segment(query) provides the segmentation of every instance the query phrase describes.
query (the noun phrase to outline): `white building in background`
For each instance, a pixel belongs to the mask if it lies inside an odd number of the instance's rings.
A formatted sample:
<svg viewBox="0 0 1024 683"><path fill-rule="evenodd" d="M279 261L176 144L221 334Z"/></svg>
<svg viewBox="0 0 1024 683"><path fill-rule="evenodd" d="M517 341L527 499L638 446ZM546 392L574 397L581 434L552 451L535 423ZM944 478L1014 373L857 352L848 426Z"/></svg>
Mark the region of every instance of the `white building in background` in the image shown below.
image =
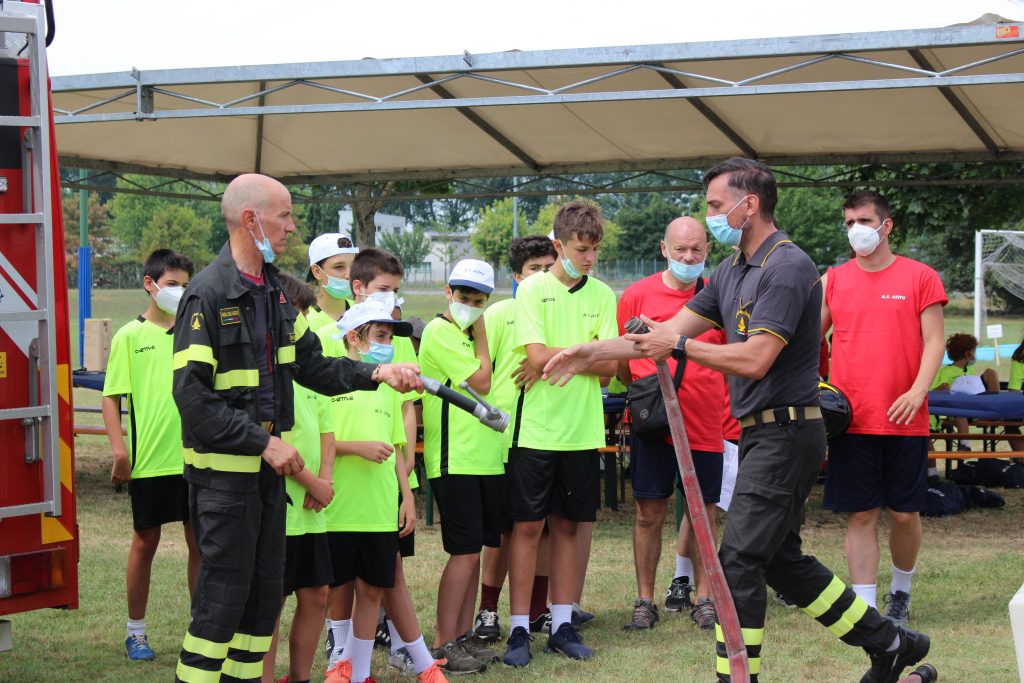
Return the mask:
<svg viewBox="0 0 1024 683"><path fill-rule="evenodd" d="M470 239L470 232L442 233L435 231L426 231L425 235L430 240L431 248L423 263L412 272L407 273L407 281L444 282L451 269L458 260L475 256ZM415 227L402 216L375 213L374 219L378 245L383 234L395 234L412 231ZM351 210L338 210L339 219L338 224L339 231L352 235L354 218Z"/></svg>

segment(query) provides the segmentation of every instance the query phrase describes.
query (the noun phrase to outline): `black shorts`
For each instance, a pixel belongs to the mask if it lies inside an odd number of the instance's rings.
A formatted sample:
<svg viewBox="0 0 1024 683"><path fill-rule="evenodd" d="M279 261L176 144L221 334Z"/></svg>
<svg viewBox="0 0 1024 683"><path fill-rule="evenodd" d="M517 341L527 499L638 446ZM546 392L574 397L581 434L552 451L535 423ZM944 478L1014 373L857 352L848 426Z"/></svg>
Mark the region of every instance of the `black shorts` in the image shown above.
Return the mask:
<svg viewBox="0 0 1024 683"><path fill-rule="evenodd" d="M580 522L594 522L600 502L600 457L596 449L576 451L545 451L519 447L510 449L505 486L506 514L514 521L538 521L546 518L548 514L555 514L569 520Z"/></svg>
<svg viewBox="0 0 1024 683"><path fill-rule="evenodd" d="M404 537L399 536L398 541L398 550L402 558L413 557L415 554L415 530Z"/></svg>
<svg viewBox="0 0 1024 683"><path fill-rule="evenodd" d="M358 577L370 585L382 588L393 588L395 584L396 555L398 551L398 537L396 532L327 532L333 576L330 586L334 587L349 583Z"/></svg>
<svg viewBox="0 0 1024 683"><path fill-rule="evenodd" d="M300 589L330 585L333 578L330 551L326 533L314 533L286 537L283 595L287 596Z"/></svg>
<svg viewBox="0 0 1024 683"><path fill-rule="evenodd" d="M924 512L927 506L927 487L928 445L926 436L894 436L845 433L830 440L823 503L825 508L838 512L859 512L884 507L900 512Z"/></svg>
<svg viewBox="0 0 1024 683"><path fill-rule="evenodd" d="M449 475L429 479L429 483L435 496L440 514L440 522L443 548L449 555L478 554L484 546L500 548L500 540L502 517L502 494L504 476L500 475Z"/></svg>
<svg viewBox="0 0 1024 683"><path fill-rule="evenodd" d="M672 495L675 485L682 491L682 485L678 475L678 466L674 446L663 441L647 441L633 437L631 441L630 460L634 498L643 499L667 499ZM720 499L723 473L723 453L694 450L691 453L703 500L707 504L718 503Z"/></svg>
<svg viewBox="0 0 1024 683"><path fill-rule="evenodd" d="M133 519L133 527L137 532L174 522L183 522L188 520L188 485L182 475L167 475L163 476L134 479L130 480L129 487Z"/></svg>

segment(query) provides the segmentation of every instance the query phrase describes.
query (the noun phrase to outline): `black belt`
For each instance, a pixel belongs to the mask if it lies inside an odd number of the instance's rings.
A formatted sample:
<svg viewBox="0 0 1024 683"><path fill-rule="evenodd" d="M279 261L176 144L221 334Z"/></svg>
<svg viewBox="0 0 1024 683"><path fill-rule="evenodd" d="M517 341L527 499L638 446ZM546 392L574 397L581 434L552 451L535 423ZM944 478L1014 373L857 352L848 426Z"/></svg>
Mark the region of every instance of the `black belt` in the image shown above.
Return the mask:
<svg viewBox="0 0 1024 683"><path fill-rule="evenodd" d="M819 419L823 417L819 406L786 406L755 412L740 418L739 423L743 429L755 426L760 426L767 424L785 425L795 421L800 422L806 420Z"/></svg>

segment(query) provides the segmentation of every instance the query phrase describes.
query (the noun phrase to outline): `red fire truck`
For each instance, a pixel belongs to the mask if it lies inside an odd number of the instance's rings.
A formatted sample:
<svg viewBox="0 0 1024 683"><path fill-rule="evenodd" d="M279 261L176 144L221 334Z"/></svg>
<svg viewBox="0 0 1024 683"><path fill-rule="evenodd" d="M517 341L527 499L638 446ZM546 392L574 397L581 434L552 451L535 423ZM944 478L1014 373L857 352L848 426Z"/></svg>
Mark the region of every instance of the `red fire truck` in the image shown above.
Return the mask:
<svg viewBox="0 0 1024 683"><path fill-rule="evenodd" d="M78 535L75 506L68 292L58 170L46 61L47 27L54 27L48 8L34 2L3 2L0 6L0 616L50 607L73 609L78 607ZM0 618L0 649L11 646L10 623Z"/></svg>

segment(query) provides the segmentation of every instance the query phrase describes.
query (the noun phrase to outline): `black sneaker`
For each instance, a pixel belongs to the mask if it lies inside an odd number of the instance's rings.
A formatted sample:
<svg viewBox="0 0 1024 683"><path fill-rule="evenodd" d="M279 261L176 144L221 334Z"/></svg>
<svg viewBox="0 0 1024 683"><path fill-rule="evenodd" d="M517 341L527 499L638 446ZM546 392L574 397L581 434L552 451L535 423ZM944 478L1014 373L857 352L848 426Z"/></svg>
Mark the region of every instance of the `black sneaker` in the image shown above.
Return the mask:
<svg viewBox="0 0 1024 683"><path fill-rule="evenodd" d="M375 637L374 647L384 649L390 650L391 639L389 630L386 621L381 621L377 626Z"/></svg>
<svg viewBox="0 0 1024 683"><path fill-rule="evenodd" d="M688 577L675 577L666 592L665 605L665 610L675 612L692 609L693 605L691 597L695 587L689 583Z"/></svg>
<svg viewBox="0 0 1024 683"><path fill-rule="evenodd" d="M938 674L936 668L930 664L926 663L916 668L911 674L920 677L920 683L935 683L938 679Z"/></svg>
<svg viewBox="0 0 1024 683"><path fill-rule="evenodd" d="M324 649L325 658L330 659L335 646L335 640L333 630L328 623Z"/></svg>
<svg viewBox="0 0 1024 683"><path fill-rule="evenodd" d="M439 647L431 650L431 654L435 660L448 660L440 667L447 673L457 675L466 674L481 673L486 670L486 664L478 660L473 656L455 640L450 640Z"/></svg>
<svg viewBox="0 0 1024 683"><path fill-rule="evenodd" d="M595 618L594 614L574 605L571 616L571 622L573 626L577 628L591 621Z"/></svg>
<svg viewBox="0 0 1024 683"><path fill-rule="evenodd" d="M910 597L908 593L901 591L895 591L886 595L882 601L889 606L884 616L890 620L898 626L907 627L909 620L909 611Z"/></svg>
<svg viewBox="0 0 1024 683"><path fill-rule="evenodd" d="M479 641L486 643L496 643L500 638L500 626L498 612L485 609L481 609L478 613L475 620L473 632L475 638Z"/></svg>
<svg viewBox="0 0 1024 683"><path fill-rule="evenodd" d="M503 657L503 663L508 666L516 668L526 667L531 660L530 643L532 639L527 630L520 626L513 628L507 641L507 647Z"/></svg>
<svg viewBox="0 0 1024 683"><path fill-rule="evenodd" d="M472 631L457 639L458 644L467 652L476 659L486 664L490 664L499 661L499 656L495 651L488 648L472 637Z"/></svg>
<svg viewBox="0 0 1024 683"><path fill-rule="evenodd" d="M930 648L930 640L928 636L910 629L897 626L900 642L896 650L889 652L874 653L868 652L871 662L871 668L862 678L860 683L897 683L904 668L914 665L926 656Z"/></svg>
<svg viewBox="0 0 1024 683"><path fill-rule="evenodd" d="M549 611L542 614L535 619L529 622L529 629L530 633L550 633L551 617L550 611Z"/></svg>
<svg viewBox="0 0 1024 683"><path fill-rule="evenodd" d="M634 604L631 621L622 627L624 631L650 630L659 622L659 617L657 607L650 601L641 599L637 599Z"/></svg>
<svg viewBox="0 0 1024 683"><path fill-rule="evenodd" d="M549 636L544 652L559 652L574 660L586 661L594 655L593 650L584 645L577 628L570 623L563 623L554 633Z"/></svg>

